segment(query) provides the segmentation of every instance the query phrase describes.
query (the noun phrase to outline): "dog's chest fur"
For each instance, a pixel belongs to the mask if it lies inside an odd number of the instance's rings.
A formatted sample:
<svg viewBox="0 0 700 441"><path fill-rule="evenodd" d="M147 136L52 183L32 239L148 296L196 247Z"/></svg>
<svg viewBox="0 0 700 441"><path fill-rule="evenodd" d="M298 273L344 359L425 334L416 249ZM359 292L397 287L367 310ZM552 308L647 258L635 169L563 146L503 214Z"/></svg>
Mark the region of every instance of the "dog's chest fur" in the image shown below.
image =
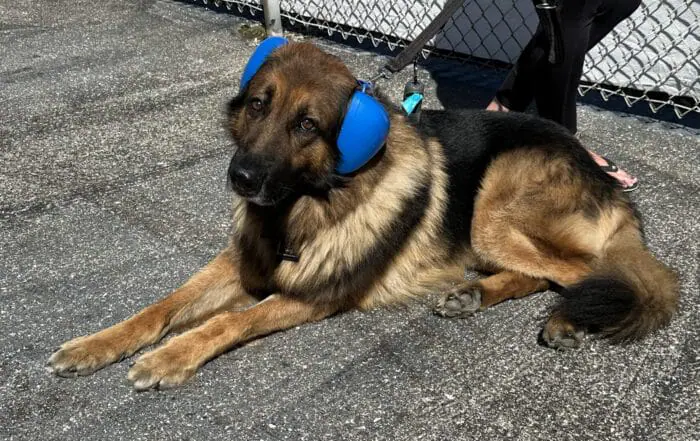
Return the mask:
<svg viewBox="0 0 700 441"><path fill-rule="evenodd" d="M236 222L232 245L237 249L240 259L242 284L247 291L259 297L278 292L322 300L330 296L336 299L345 298L350 302L368 293L375 283L382 280L395 259L406 249L427 213L431 204L432 181L422 171L412 179L405 179L406 172L402 170L400 180L390 173L383 177L376 192L359 191L363 194L356 205L348 203L352 189L340 189L325 202L304 196L287 207L263 208L239 200L235 205L234 214ZM284 259L280 252L287 246L298 257L298 261Z"/></svg>

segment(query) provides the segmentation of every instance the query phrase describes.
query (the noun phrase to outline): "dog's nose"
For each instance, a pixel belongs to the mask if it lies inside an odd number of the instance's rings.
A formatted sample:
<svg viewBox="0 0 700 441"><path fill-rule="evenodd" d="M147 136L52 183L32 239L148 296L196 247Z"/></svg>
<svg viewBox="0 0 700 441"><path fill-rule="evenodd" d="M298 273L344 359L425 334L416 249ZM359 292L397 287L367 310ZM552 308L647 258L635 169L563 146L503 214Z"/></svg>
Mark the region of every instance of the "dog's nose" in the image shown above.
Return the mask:
<svg viewBox="0 0 700 441"><path fill-rule="evenodd" d="M249 169L240 167L231 167L229 171L231 182L235 190L239 192L243 196L254 196L260 191L261 181L259 174Z"/></svg>

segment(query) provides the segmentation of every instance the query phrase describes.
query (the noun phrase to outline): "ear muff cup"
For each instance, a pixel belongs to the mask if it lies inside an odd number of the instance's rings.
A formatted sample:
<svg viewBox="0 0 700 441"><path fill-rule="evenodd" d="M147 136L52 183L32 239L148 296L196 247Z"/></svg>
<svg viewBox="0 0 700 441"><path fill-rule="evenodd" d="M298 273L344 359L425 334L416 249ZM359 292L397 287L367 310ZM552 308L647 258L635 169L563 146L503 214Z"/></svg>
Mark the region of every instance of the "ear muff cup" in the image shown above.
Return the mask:
<svg viewBox="0 0 700 441"><path fill-rule="evenodd" d="M337 145L340 152L340 160L336 170L339 174L349 174L355 172L363 166L377 154L384 144L388 135L390 125L388 113L382 104L365 91L371 85L360 81L359 85L362 89L354 91L346 109L337 140ZM272 52L282 46L288 44L288 39L281 37L273 36L267 38L260 43L249 59L244 69L240 83L241 91L245 88Z"/></svg>
<svg viewBox="0 0 700 441"><path fill-rule="evenodd" d="M341 159L336 171L341 174L349 174L359 169L375 156L384 144L388 135L390 125L389 116L384 106L371 96L361 90L357 90L353 94L348 105L337 140L337 145L340 151Z"/></svg>

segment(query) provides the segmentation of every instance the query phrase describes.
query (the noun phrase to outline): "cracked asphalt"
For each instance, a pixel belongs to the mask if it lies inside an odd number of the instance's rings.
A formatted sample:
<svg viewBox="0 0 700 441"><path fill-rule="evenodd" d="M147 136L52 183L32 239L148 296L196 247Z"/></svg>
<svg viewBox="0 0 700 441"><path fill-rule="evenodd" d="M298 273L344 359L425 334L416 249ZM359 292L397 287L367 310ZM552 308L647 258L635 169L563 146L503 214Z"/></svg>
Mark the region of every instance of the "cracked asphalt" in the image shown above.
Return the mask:
<svg viewBox="0 0 700 441"><path fill-rule="evenodd" d="M649 248L679 272L682 285L681 309L670 326L644 341L618 348L590 338L580 350L559 353L536 345L537 334L556 295L550 292L503 304L465 320L448 321L432 315L429 301L402 308L350 313L266 337L229 352L207 364L185 387L163 392L135 393L126 380L128 360L86 377L65 380L48 374L43 366L53 349L68 339L98 330L125 318L178 286L226 245L232 194L226 189L225 172L232 149L223 127L222 111L225 100L237 91L239 76L255 42L237 32L245 19L174 1L0 0L0 405L0 440L491 440L649 440L698 441L700 435L700 299L698 275L700 223L700 132L695 115L676 123L618 111L594 97L584 99L580 107L581 141L638 176L642 186L632 197L643 216ZM426 108L485 106L503 74L453 62L433 60L422 66L421 77L428 82ZM318 44L342 57L359 77L370 77L386 60L385 55L315 38ZM384 83L385 92L398 100L409 70Z"/></svg>

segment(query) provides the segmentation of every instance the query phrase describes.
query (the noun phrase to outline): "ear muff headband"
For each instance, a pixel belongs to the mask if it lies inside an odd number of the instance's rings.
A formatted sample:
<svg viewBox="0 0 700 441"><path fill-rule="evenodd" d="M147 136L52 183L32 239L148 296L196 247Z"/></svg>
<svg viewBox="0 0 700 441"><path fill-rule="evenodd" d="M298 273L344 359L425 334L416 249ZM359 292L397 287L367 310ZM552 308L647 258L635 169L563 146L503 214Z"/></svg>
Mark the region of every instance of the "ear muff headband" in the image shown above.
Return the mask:
<svg viewBox="0 0 700 441"><path fill-rule="evenodd" d="M288 43L286 38L275 36L271 36L262 41L257 47L249 59L245 67L241 78L240 89L244 89L271 53L276 49Z"/></svg>
<svg viewBox="0 0 700 441"><path fill-rule="evenodd" d="M346 113L341 124L337 142L341 158L336 170L339 174L349 174L358 170L376 155L385 143L390 127L389 116L384 106L371 95L371 88L369 83L359 81L361 89L354 92L348 104ZM262 41L251 56L243 72L240 84L241 90L245 88L271 53L279 47L287 44L288 40L282 37L273 36Z"/></svg>

